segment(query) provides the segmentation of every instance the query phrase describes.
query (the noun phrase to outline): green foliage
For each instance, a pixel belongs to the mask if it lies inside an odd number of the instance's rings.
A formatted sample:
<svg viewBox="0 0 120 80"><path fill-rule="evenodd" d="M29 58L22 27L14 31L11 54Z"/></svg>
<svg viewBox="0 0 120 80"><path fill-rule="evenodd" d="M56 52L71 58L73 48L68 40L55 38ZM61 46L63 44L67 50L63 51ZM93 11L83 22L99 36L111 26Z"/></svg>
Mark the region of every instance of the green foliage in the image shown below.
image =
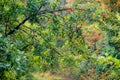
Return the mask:
<svg viewBox="0 0 120 80"><path fill-rule="evenodd" d="M75 76L77 76L86 74L90 75L90 74L93 68L94 72L96 73L92 74L98 77L93 79L99 79L102 72L105 73L103 80L104 79L118 79L119 73L120 63L119 58L120 60L120 54L119 52L120 48L119 41L120 43L119 18L119 13L116 12L112 13L102 10L101 9L99 4L95 1L87 1L79 0L76 2L74 4L71 8L67 9L65 8L65 4L63 4L63 0L55 0L51 1L43 0L17 0L19 1L11 0L1 0L0 3L0 73L1 71L0 76L1 80L24 80L29 79L27 80L33 79L29 76L31 76L31 72L38 71L38 70L41 72L50 71L58 69L62 69L69 66L71 68L75 68L73 72L79 74ZM91 46L88 45L85 39L86 36L83 35L86 30L85 26L88 26L96 22L100 24L94 27L100 30L102 34L105 34L104 39L102 45L98 40L98 42L94 44L97 46L100 51L100 54L98 54L94 51L92 50ZM108 76L107 78L108 72L112 74L109 74L110 78ZM93 30L88 30L91 31Z"/></svg>
<svg viewBox="0 0 120 80"><path fill-rule="evenodd" d="M20 77L18 76L24 76L28 70L27 63L27 57L24 52L19 50L20 49L17 49L15 45L10 42L9 38L3 39L4 38L0 39L0 47L1 45L0 52L1 50L0 59L1 62L0 63L0 68L1 74L0 75L2 79L16 79L16 76L18 80Z"/></svg>

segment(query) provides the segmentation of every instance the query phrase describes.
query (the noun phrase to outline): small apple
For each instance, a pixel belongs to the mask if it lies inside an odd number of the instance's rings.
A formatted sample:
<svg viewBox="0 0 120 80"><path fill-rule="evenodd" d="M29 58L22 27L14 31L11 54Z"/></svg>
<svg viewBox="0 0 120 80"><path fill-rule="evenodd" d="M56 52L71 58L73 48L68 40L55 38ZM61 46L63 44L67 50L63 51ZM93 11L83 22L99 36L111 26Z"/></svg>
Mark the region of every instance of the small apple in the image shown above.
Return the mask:
<svg viewBox="0 0 120 80"><path fill-rule="evenodd" d="M67 10L68 14L69 13L73 11L70 9Z"/></svg>
<svg viewBox="0 0 120 80"><path fill-rule="evenodd" d="M107 16L103 13L100 15L103 17Z"/></svg>
<svg viewBox="0 0 120 80"><path fill-rule="evenodd" d="M37 34L35 33L32 35L35 37L37 37Z"/></svg>
<svg viewBox="0 0 120 80"><path fill-rule="evenodd" d="M77 25L76 28L79 29L82 27L79 25Z"/></svg>
<svg viewBox="0 0 120 80"><path fill-rule="evenodd" d="M54 16L57 17L58 15L59 14L55 13Z"/></svg>

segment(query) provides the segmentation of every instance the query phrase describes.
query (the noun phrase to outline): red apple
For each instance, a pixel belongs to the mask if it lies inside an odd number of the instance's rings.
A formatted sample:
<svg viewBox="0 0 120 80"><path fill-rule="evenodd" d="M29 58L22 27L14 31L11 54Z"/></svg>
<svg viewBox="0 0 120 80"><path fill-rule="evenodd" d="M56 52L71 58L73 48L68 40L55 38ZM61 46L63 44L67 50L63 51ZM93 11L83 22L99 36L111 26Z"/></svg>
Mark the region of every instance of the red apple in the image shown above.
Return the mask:
<svg viewBox="0 0 120 80"><path fill-rule="evenodd" d="M35 37L37 37L37 34L35 33L32 35Z"/></svg>
<svg viewBox="0 0 120 80"><path fill-rule="evenodd" d="M103 17L105 17L105 14L103 13L100 15Z"/></svg>
<svg viewBox="0 0 120 80"><path fill-rule="evenodd" d="M70 12L73 10L69 9L66 11L70 13Z"/></svg>
<svg viewBox="0 0 120 80"><path fill-rule="evenodd" d="M54 16L57 17L58 15L59 14L55 13Z"/></svg>

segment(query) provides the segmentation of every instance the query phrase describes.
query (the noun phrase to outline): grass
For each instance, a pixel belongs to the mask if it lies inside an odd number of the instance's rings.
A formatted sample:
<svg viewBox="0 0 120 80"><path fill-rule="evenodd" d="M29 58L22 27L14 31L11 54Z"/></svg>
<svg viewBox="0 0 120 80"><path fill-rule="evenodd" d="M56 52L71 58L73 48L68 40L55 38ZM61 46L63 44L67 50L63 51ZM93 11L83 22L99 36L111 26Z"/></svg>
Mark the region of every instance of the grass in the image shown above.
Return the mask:
<svg viewBox="0 0 120 80"><path fill-rule="evenodd" d="M67 80L61 76L56 74L57 73L49 73L51 72L42 73L36 72L38 73L33 73L33 77L37 80Z"/></svg>

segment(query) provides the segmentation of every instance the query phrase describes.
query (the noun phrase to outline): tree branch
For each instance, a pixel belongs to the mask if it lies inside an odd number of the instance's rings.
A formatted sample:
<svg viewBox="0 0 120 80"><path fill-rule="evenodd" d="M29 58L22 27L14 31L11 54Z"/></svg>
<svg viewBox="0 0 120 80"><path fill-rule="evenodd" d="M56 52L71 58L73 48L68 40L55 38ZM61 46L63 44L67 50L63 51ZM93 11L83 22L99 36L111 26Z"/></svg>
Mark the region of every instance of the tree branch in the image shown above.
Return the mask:
<svg viewBox="0 0 120 80"><path fill-rule="evenodd" d="M44 14L48 13L52 13L56 12L65 11L69 9L72 9L70 8L65 8L67 9L63 9L53 10L49 11L45 10L38 12L38 13L28 17L25 19L15 27L14 28L14 29L7 33L6 36L7 38L7 36L12 34L17 30L19 29L21 25L22 25L32 17L35 16Z"/></svg>
<svg viewBox="0 0 120 80"><path fill-rule="evenodd" d="M21 25L23 25L26 21L30 19L30 17L28 17L25 19L20 23L12 30L5 35L7 36L13 34L15 31L19 29Z"/></svg>
<svg viewBox="0 0 120 80"><path fill-rule="evenodd" d="M38 15L49 13L59 12L69 10L73 10L70 8L66 8L64 9L52 10L51 11L45 10L39 12Z"/></svg>

